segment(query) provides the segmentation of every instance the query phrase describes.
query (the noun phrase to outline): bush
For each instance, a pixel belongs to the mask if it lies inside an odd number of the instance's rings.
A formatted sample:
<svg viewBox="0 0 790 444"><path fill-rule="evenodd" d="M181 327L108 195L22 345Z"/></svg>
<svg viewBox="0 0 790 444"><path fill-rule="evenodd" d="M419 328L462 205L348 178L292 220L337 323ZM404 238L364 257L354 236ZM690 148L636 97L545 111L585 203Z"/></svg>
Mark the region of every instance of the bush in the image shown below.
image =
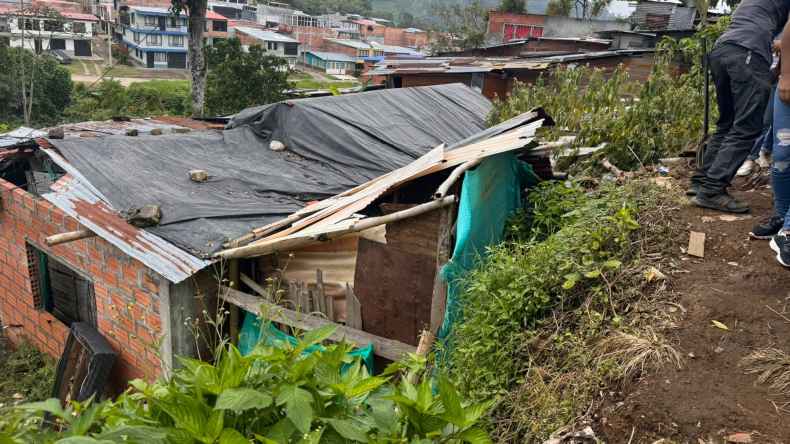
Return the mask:
<svg viewBox="0 0 790 444"><path fill-rule="evenodd" d="M396 363L382 376L372 377L358 360L349 356L350 346L344 342L305 354L307 350L328 338L338 326L331 326L307 332L293 345L289 342L272 345L259 344L248 356L242 357L236 348L223 341L215 351L214 365L197 360L180 358L183 369L172 371L167 380L161 379L149 384L139 379L131 383L133 388L121 395L116 402L75 404L64 410L57 399L16 406L0 417L0 432L8 443L50 443L69 438L69 442L160 442L248 443L252 440L267 443L302 442L324 443L371 442L413 443L454 442L489 443L490 439L484 431L473 426L492 403L463 404L452 383L442 377L438 381L438 396L432 389L430 375L425 375L415 386L408 379L425 367L409 362ZM56 423L69 425L64 432L38 428L45 412L54 415ZM406 372L396 384L391 375L402 369ZM209 320L211 325L221 325L225 317Z"/></svg>
<svg viewBox="0 0 790 444"><path fill-rule="evenodd" d="M131 65L131 60L130 53L128 47L124 44L113 44L111 47L111 52L113 57L116 62L125 65Z"/></svg>
<svg viewBox="0 0 790 444"><path fill-rule="evenodd" d="M0 366L0 370L3 379L0 383L0 404L7 405L19 402L14 396L18 394L23 396L24 401L31 402L43 400L51 396L54 384L55 369L53 358L43 353L24 336L22 342L15 351L5 358Z"/></svg>

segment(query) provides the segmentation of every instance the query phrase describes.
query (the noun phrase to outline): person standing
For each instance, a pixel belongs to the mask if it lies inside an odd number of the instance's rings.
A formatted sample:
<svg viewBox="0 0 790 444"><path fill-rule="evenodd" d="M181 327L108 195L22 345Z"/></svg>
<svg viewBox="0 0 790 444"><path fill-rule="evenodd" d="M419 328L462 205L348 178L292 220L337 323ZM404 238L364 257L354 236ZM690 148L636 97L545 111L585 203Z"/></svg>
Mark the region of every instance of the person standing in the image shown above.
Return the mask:
<svg viewBox="0 0 790 444"><path fill-rule="evenodd" d="M738 169L747 158L761 130L763 117L770 93L771 44L774 37L785 27L790 11L790 3L786 0L743 0L733 15L731 25L717 41L710 55L713 78L717 94L717 103L719 114L715 132L710 140L701 165L694 171L687 194L693 196L692 203L697 206L732 213L744 213L750 210L749 204L732 197L727 191Z"/></svg>
<svg viewBox="0 0 790 444"><path fill-rule="evenodd" d="M773 123L774 101L776 89L776 79L772 78L772 84L768 102L763 120L763 128L750 153L746 160L738 170L736 176L748 176L755 169L755 165L761 168L770 165L770 158L773 147L773 138L772 127ZM772 70L774 70L779 62L780 36L773 42L772 47L774 54L773 59Z"/></svg>

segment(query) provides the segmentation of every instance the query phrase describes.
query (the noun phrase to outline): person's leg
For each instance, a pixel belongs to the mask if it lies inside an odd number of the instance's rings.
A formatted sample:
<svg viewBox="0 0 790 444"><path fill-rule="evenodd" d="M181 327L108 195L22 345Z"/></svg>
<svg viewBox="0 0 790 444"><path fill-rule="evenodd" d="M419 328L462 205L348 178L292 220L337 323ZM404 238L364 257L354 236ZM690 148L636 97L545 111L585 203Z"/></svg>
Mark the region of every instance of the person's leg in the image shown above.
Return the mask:
<svg viewBox="0 0 790 444"><path fill-rule="evenodd" d="M738 201L727 194L727 190L739 167L747 157L761 129L763 117L770 92L769 66L768 62L744 49L740 54L735 49L731 55L722 58L721 63L731 79L730 85L734 101L735 118L731 129L722 142L715 160L708 169L706 177L702 179L697 200L695 204L703 207L732 212L748 212L748 204Z"/></svg>
<svg viewBox="0 0 790 444"><path fill-rule="evenodd" d="M780 233L771 240L770 247L777 252L777 259L783 266L790 266L790 245L786 235L790 233L790 220L788 216L790 212L790 107L779 100L774 101L774 132L773 157L771 167L771 177L775 203L776 217L784 219L784 223Z"/></svg>
<svg viewBox="0 0 790 444"><path fill-rule="evenodd" d="M703 159L702 165L698 165L694 171L691 178L691 185L687 194L693 195L700 186L702 181L707 175L708 168L712 165L715 160L722 142L732 127L734 119L734 100L730 86L730 78L726 71L720 63L721 57L721 53L725 52L721 47L717 47L710 53L711 68L711 72L716 90L717 102L719 117L716 123L716 129L709 141Z"/></svg>
<svg viewBox="0 0 790 444"><path fill-rule="evenodd" d="M769 96L769 100L766 111L766 120L770 121L770 126L768 136L764 138L763 144L761 148L761 158L770 160L770 156L773 150L774 140L775 137L773 129L773 124L775 108L776 84L771 89L771 95Z"/></svg>

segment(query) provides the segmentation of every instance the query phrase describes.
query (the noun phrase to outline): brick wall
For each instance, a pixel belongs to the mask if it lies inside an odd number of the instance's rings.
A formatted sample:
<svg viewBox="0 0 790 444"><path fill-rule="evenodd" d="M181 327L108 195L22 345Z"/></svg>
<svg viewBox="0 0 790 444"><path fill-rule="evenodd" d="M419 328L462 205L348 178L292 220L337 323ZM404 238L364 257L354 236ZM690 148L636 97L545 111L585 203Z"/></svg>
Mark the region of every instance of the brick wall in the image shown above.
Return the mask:
<svg viewBox="0 0 790 444"><path fill-rule="evenodd" d="M326 52L344 54L348 56L357 59L357 48L345 45L337 42L326 40L324 43L324 51Z"/></svg>
<svg viewBox="0 0 790 444"><path fill-rule="evenodd" d="M7 329L11 342L18 344L23 333L42 350L56 357L62 353L68 331L66 326L49 313L36 308L31 286L37 279L34 274L32 282L28 266L26 240L39 247L50 256L89 276L93 282L96 301L97 328L118 354L108 387L108 392L113 394L125 389L129 380L146 377L150 379L162 373L160 363L153 352L142 341L151 342L152 334L158 340L162 331L159 275L99 237L76 241L49 248L45 247L44 239L51 235L83 229L81 225L47 202L1 179L2 200L0 242L0 317L6 325L17 324L23 327Z"/></svg>
<svg viewBox="0 0 790 444"><path fill-rule="evenodd" d="M321 28L301 26L292 26L289 37L298 40L305 46L305 50L313 49L318 50L324 47L324 38L336 38L337 32L329 28Z"/></svg>
<svg viewBox="0 0 790 444"><path fill-rule="evenodd" d="M529 25L544 25L547 16L543 15L520 13L512 13L492 11L490 14L487 34L501 35L504 30L504 25L507 23L511 23Z"/></svg>

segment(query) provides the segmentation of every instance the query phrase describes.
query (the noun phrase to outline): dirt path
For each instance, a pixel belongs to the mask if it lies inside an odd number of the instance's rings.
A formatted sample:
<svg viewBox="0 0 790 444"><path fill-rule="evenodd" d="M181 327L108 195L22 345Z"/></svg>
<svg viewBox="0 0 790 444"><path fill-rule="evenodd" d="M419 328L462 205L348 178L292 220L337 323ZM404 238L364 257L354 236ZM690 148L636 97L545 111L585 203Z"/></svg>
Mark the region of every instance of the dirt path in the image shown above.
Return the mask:
<svg viewBox="0 0 790 444"><path fill-rule="evenodd" d="M780 395L765 385L755 385L757 375L746 375L738 365L740 360L756 350L771 346L790 352L790 322L770 309L782 313L790 303L790 272L779 265L766 241L749 241L748 232L756 223L773 212L772 190L733 191L735 196L750 203L752 210L748 217L727 221L719 217L724 214L688 206L683 209L680 223L685 229L707 233L705 259L690 258L680 252L664 261L676 263L680 271L670 277L672 288L680 294L678 302L683 308L676 311L676 335L684 354L692 354L683 370L665 369L644 379L622 395L615 395L599 413L598 427L606 442L612 444L651 444L663 438L669 442L703 444L724 443L730 435L740 432L750 433L754 443L790 443L790 401L790 397ZM720 321L729 327L728 331L715 327L712 320Z"/></svg>

